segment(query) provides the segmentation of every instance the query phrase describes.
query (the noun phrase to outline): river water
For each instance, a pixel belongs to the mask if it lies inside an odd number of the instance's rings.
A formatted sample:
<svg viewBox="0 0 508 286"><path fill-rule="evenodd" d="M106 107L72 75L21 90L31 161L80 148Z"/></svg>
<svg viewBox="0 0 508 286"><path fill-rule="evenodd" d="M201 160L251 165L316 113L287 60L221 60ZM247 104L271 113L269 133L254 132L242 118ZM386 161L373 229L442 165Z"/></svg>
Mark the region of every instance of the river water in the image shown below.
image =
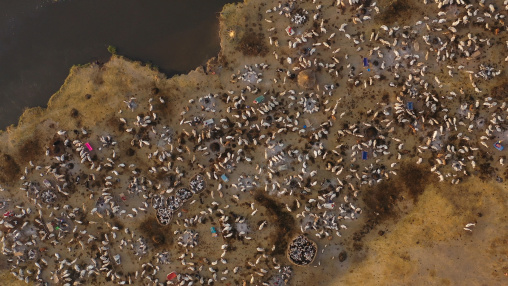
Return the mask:
<svg viewBox="0 0 508 286"><path fill-rule="evenodd" d="M107 51L109 44L117 47L118 53L132 59L152 63L169 76L190 71L217 54L220 48L218 34L218 15L224 4L235 1L229 0L150 0L145 1L129 0L24 0L20 1L0 0L0 129L5 129L7 125L16 124L24 108L39 106L45 107L48 100L62 85L72 65L83 64L94 61L107 61L110 55Z"/></svg>

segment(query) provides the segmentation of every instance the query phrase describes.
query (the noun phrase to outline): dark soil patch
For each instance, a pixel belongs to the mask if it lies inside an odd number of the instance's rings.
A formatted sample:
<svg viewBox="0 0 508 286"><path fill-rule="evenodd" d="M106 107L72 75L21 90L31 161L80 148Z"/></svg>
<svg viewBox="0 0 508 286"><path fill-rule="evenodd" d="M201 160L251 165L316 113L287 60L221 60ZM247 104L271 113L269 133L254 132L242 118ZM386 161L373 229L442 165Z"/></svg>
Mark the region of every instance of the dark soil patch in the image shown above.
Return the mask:
<svg viewBox="0 0 508 286"><path fill-rule="evenodd" d="M128 150L127 148L126 154L127 156L131 156L135 155L135 150L131 148L129 148Z"/></svg>
<svg viewBox="0 0 508 286"><path fill-rule="evenodd" d="M265 41L262 34L257 34L253 32L246 32L240 40L238 44L237 49L245 55L248 56L265 56L268 51Z"/></svg>
<svg viewBox="0 0 508 286"><path fill-rule="evenodd" d="M374 127L372 126L368 128L365 131L365 135L367 139L374 139L376 138L378 134L378 130Z"/></svg>
<svg viewBox="0 0 508 286"><path fill-rule="evenodd" d="M413 201L417 201L418 197L422 194L425 188L426 184L428 184L429 172L425 170L421 167L415 164L402 164L399 173L399 175L389 180L381 182L368 191L363 199L368 211L367 213L369 220L378 223L390 218L397 218L399 215L398 210L396 206L397 202L401 199L403 194L407 194Z"/></svg>
<svg viewBox="0 0 508 286"><path fill-rule="evenodd" d="M400 178L404 184L411 199L417 202L418 196L422 194L425 188L426 184L429 184L428 180L430 173L426 170L419 166L415 164L402 164L400 170L400 175L399 173Z"/></svg>
<svg viewBox="0 0 508 286"><path fill-rule="evenodd" d="M366 205L368 211L367 213L369 220L373 220L379 223L380 222L386 219L395 217L397 214L396 210L394 209L396 204L403 189L400 184L392 180L389 181L384 181L378 184L371 189L366 192L366 196L364 198L364 202Z"/></svg>
<svg viewBox="0 0 508 286"><path fill-rule="evenodd" d="M125 127L124 129L125 124L118 119L118 118L114 116L111 116L105 120L106 125L112 127L113 131L116 127L120 132L124 131Z"/></svg>
<svg viewBox="0 0 508 286"><path fill-rule="evenodd" d="M220 144L216 142L214 142L210 144L210 150L213 152L219 152L220 150Z"/></svg>
<svg viewBox="0 0 508 286"><path fill-rule="evenodd" d="M73 108L72 109L70 113L71 117L76 118L79 116L79 111L77 109Z"/></svg>
<svg viewBox="0 0 508 286"><path fill-rule="evenodd" d="M339 255L338 258L340 262L344 262L347 258L347 253L346 251L342 251Z"/></svg>
<svg viewBox="0 0 508 286"><path fill-rule="evenodd" d="M60 137L55 135L53 139L49 148L51 157L52 156L58 156L62 155L65 151L65 148L64 141L61 140ZM32 159L34 154L31 156L24 155L25 157L29 157ZM30 143L32 142L27 142Z"/></svg>
<svg viewBox="0 0 508 286"><path fill-rule="evenodd" d="M388 219L396 219L400 217L402 210L397 206L399 201L406 196L416 202L425 189L426 185L430 183L429 178L431 173L422 167L415 164L403 163L400 168L399 175L376 185L367 191L362 199L366 206L367 221L360 230L353 234L353 250L360 251L363 247L362 239L380 223Z"/></svg>
<svg viewBox="0 0 508 286"><path fill-rule="evenodd" d="M377 224L377 217L372 218L374 219L370 219L363 225L362 229L361 229L353 234L353 248L355 251L359 251L363 249L363 244L362 240Z"/></svg>
<svg viewBox="0 0 508 286"><path fill-rule="evenodd" d="M494 87L490 95L493 98L497 100L503 100L506 98L506 94L508 94L508 81L505 81L500 84Z"/></svg>
<svg viewBox="0 0 508 286"><path fill-rule="evenodd" d="M481 180L485 181L491 178L495 173L495 170L488 161L484 163L479 165L480 169L479 167L480 172L479 177Z"/></svg>
<svg viewBox="0 0 508 286"><path fill-rule="evenodd" d="M295 232L295 222L293 216L287 212L282 204L277 202L264 194L262 191L258 191L254 197L255 200L262 205L268 210L269 214L269 218L276 226L277 230L269 237L274 241L275 249L271 255L284 255L287 248L288 244Z"/></svg>
<svg viewBox="0 0 508 286"><path fill-rule="evenodd" d="M44 155L43 151L42 153L41 143L36 139L32 139L25 141L19 150L21 156L19 158L19 165L23 165L27 163L31 160L35 160L36 157ZM62 141L62 145L63 147L63 143Z"/></svg>
<svg viewBox="0 0 508 286"><path fill-rule="evenodd" d="M40 146L39 141L35 140L28 140L20 146L18 155L14 157L8 154L2 153L0 151L0 181L6 182L11 181L20 176L21 172L20 165L24 165L28 163L28 161L33 160L37 156L41 149ZM19 158L16 160L13 158Z"/></svg>
<svg viewBox="0 0 508 286"><path fill-rule="evenodd" d="M411 6L410 0L392 0L387 2L384 7L385 7L380 14L379 18L383 24L392 24L399 21L399 24L405 20L411 18L413 13L417 12L417 9ZM380 8L383 8L382 3Z"/></svg>
<svg viewBox="0 0 508 286"><path fill-rule="evenodd" d="M157 220L154 216L146 219L138 226L141 231L146 238L148 244L153 246L155 249L166 248L173 245L173 240L171 228L171 223L167 226L162 226L158 224Z"/></svg>

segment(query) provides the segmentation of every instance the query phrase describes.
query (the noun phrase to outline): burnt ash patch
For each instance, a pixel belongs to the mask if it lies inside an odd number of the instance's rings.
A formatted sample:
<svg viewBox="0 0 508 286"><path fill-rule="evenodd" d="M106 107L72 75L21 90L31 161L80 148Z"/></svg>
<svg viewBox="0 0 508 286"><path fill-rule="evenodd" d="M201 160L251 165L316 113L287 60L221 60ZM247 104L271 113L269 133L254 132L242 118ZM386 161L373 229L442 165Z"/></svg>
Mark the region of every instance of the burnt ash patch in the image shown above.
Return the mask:
<svg viewBox="0 0 508 286"><path fill-rule="evenodd" d="M10 155L6 154L1 154L0 152L0 178L4 181L11 181L15 179L21 172L20 168L16 161Z"/></svg>
<svg viewBox="0 0 508 286"><path fill-rule="evenodd" d="M268 51L263 34L257 34L253 32L249 32L244 34L244 35L240 40L238 44L237 49L245 55L248 56L265 56Z"/></svg>
<svg viewBox="0 0 508 286"><path fill-rule="evenodd" d="M508 80L507 80L498 85L493 88L490 94L491 97L496 100L503 100L506 98L506 94L508 94Z"/></svg>
<svg viewBox="0 0 508 286"><path fill-rule="evenodd" d="M382 11L379 18L382 23L386 25L392 24L396 22L404 22L405 19L410 19L414 13L419 13L419 11L412 6L409 0L391 0L386 4L384 11Z"/></svg>
<svg viewBox="0 0 508 286"><path fill-rule="evenodd" d="M401 165L400 172L399 176L403 183L411 199L415 202L417 201L419 196L424 192L425 187L428 183L430 173L422 167L415 164L410 164L406 163Z"/></svg>
<svg viewBox="0 0 508 286"><path fill-rule="evenodd" d="M293 217L289 212L285 211L285 207L280 203L279 203L265 195L262 191L258 191L254 198L257 202L264 206L268 211L269 218L276 226L277 230L272 234L270 238L274 241L275 249L271 255L284 255L288 245L288 243L295 232L295 221Z"/></svg>
<svg viewBox="0 0 508 286"><path fill-rule="evenodd" d="M406 163L401 165L400 174L396 177L386 181L383 181L367 191L363 199L368 211L368 217L378 223L390 218L397 218L399 215L396 206L397 202L403 197L403 194L406 195L415 202L417 201L419 196L423 193L426 185L427 185L430 173L418 165Z"/></svg>
<svg viewBox="0 0 508 286"><path fill-rule="evenodd" d="M147 240L147 244L153 246L154 249L159 249L166 248L173 245L173 239L170 234L172 233L171 229L171 225L163 226L159 225L155 216L150 216L139 224L138 228Z"/></svg>
<svg viewBox="0 0 508 286"><path fill-rule="evenodd" d="M415 203L417 202L419 197L424 191L426 186L429 182L430 176L430 172L419 166L413 163L402 164L398 175L380 183L366 191L362 199L366 206L365 213L367 217L367 221L360 230L353 234L353 249L358 251L363 248L362 239L373 229L379 224L390 219L397 219L401 217L403 210L398 207L398 203L406 196Z"/></svg>

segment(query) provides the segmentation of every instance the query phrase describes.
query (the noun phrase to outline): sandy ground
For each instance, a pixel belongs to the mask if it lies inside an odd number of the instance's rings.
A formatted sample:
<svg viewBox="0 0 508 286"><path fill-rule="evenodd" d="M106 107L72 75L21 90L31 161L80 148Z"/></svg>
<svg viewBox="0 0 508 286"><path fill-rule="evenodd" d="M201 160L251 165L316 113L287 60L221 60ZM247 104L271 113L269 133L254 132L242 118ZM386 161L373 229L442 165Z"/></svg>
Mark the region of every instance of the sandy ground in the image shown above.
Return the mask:
<svg viewBox="0 0 508 286"><path fill-rule="evenodd" d="M399 138L405 145L393 139L387 150L393 154L363 161L348 148L333 162L346 168L340 177L347 185L336 198L337 204L352 203L363 210L353 213L356 219L340 219L342 236L317 237L319 231L305 231L317 243L319 251L312 265L304 267L293 266L293 275L287 285L429 285L502 285L508 282L508 239L506 167L497 162L507 153L474 152L478 165L494 167L473 168L467 160L469 175L455 174L442 183L430 169L446 152L445 148L436 154L424 153L420 148L436 128L427 122L413 132L407 124L394 124L397 128L389 132L388 115L379 123L369 110L380 111L398 102L400 87L390 87L384 78L369 85L369 74L362 71L356 45L344 39L333 41L331 50L320 46L317 58L333 63L331 51L340 47L340 62L350 63L362 72L354 77L360 86L350 81L345 67L336 78L323 67L316 75L316 87L303 88L276 70L278 66L289 71L298 65L288 63L287 57L298 59L295 49L288 48L285 28L290 22L264 12L274 5L259 1L247 1L243 4L226 6L221 14L221 53L203 68L170 79L140 63L116 55L103 65L92 64L73 68L61 89L51 98L47 109L28 109L17 124L0 135L0 183L5 190L0 195L1 200L10 200L8 210L31 208L34 214L20 217L32 224L38 210L46 221L69 214L72 208L79 207L80 222L73 218L68 233L57 234L63 243L40 250L40 257L51 257L44 268L53 269L62 261L54 258L56 253L83 268L92 263L86 258L98 255L101 245L111 245L109 256L120 254L123 262L111 269L141 286L150 284L148 280L134 278L136 271L154 271L144 263L156 264L154 256L169 251L171 264L160 264L150 279L164 280L170 271L212 279L214 272L228 279L214 281L214 285L260 284L277 275L277 266L290 265L284 253L288 238L301 232L300 227L310 218L297 216L308 206L314 214L324 215L324 208L307 200L318 198L327 179L337 177L319 157L303 174L307 180L321 183L308 195L289 195L273 185L299 173L302 166L295 157L286 159L290 169L269 177L267 154L274 151L265 144L236 146L236 139L207 140L207 128L182 123L195 117L224 119L235 128L224 128L231 137L247 134L248 125L241 127L243 111L226 111L233 105L224 98L239 96L241 88L260 88L260 94L245 93L247 104L264 92L285 106L270 114L282 118L285 107L292 103L288 95L280 95L281 90L323 91L326 84L338 85L328 103L319 97L320 112L307 114L297 107L287 109L290 116L298 109L302 113L301 122L310 122L308 131L317 134L322 123L330 120L329 136L318 139L284 131L280 136L288 150L318 151L309 142L324 142L329 151L338 143L348 146L368 142L360 137L340 135L347 125L363 122L376 126L386 138ZM69 154L65 161L75 166L63 174L76 187L69 187L70 196L58 194L59 200L50 206L38 205L21 190L21 182L49 179L55 184L55 177L30 165L50 166L63 153ZM167 193L174 183L187 187L191 178L198 173L208 179L206 191L192 197L176 214L169 226L159 227L152 209L150 195ZM405 1L381 2L379 16L372 10L373 19L357 26L350 20L348 31L354 38L357 31L379 30L379 25L410 25L425 11L426 15L438 14L435 5L411 4L413 9L407 10ZM443 92L463 89L472 94L467 74L458 73L445 81L447 73L442 65L428 63L427 73L442 78ZM210 227L225 228L224 216L246 218L247 237L210 237ZM374 164L395 167L386 169L386 179L372 186L357 179L347 169L367 169ZM199 134L210 148L212 142L221 142L220 153L230 148L242 161L229 160L232 167L229 171L216 166L225 159L213 153L197 150ZM330 20L326 27L334 31L355 12L350 8L338 9L331 3L323 3L322 17ZM92 161L81 164L78 151L61 145L64 139L91 142L95 148ZM112 202L127 212L111 216L90 212L108 191ZM243 74L250 65L268 63L258 84L249 84L231 76ZM187 228L199 233L198 246L187 250L178 245L178 238ZM474 104L474 100L491 101L475 95L472 100L465 96L447 101L442 94L441 101L456 117L462 101ZM140 173L150 182L142 193L127 191L129 182ZM183 147L170 159L172 171L162 171L168 162L158 163L154 154ZM156 141L166 125L174 132L174 146ZM481 84L481 88L493 93L505 81L502 76ZM153 118L152 132L132 123L147 115ZM112 285L113 281L104 278L107 270L84 283ZM100 148L99 137L108 135L117 141L117 145ZM140 255L135 253L139 237L147 241L148 253ZM236 186L245 178L259 184L242 192ZM480 60L490 60L484 54L477 60L463 61L464 69L475 68ZM389 16L393 9L402 9L407 12L394 23ZM216 173L228 175L229 183L204 175ZM373 71L388 77L403 70L387 72L371 65ZM492 62L503 62L504 51L491 55ZM209 104L199 100L208 94L220 94ZM491 116L492 110L480 108L476 113L485 118ZM88 241L88 233L99 237L84 247L77 243ZM46 270L40 277L59 285L52 276ZM443 174L452 173L449 162L439 169ZM395 64L395 56L387 52L383 60ZM106 178L113 175L107 159L114 161L115 180ZM424 59L423 41L415 37L420 46L419 58ZM10 241L13 232L4 226L3 235ZM340 103L336 115L329 114L337 99ZM477 144L480 130L468 134ZM280 48L269 44L268 35L279 42ZM132 112L126 104L133 97L136 106ZM497 134L488 140L489 146L503 136ZM415 102L416 108L425 110L423 99ZM189 219L201 217L202 223L189 223ZM93 175L97 177L85 186L83 181ZM303 3L311 12L317 4ZM276 134L278 128L273 127L262 129ZM23 268L37 271L32 262ZM132 246L118 247L124 239ZM474 223L470 231L464 230L467 223ZM232 274L235 265L241 268L238 274ZM140 140L149 140L150 146L143 146ZM256 230L265 220L267 225L260 231ZM451 179L460 179L460 184L450 184ZM311 170L317 170L317 175L309 179ZM51 245L46 239L37 247ZM505 182L495 182L497 176L505 178ZM436 62L434 53L427 62ZM57 135L58 130L66 130L65 135ZM116 167L121 163L136 167ZM271 27L276 27L274 35L268 32ZM220 248L227 243L227 253ZM149 172L154 165L158 173ZM76 234L86 229L87 235ZM363 132L369 128L359 124ZM471 31L482 30L475 25ZM423 164L416 163L421 155ZM407 50L395 46L402 53Z"/></svg>
<svg viewBox="0 0 508 286"><path fill-rule="evenodd" d="M374 227L363 239L363 248L359 251L352 251L351 264L339 274L324 285L339 285L353 283L368 285L405 285L409 284L432 285L456 285L466 281L470 285L484 285L493 284L500 285L505 283L508 264L506 256L507 225L506 220L506 188L502 188L473 179L467 182L460 188L447 188L437 185L429 185L419 197L417 202L411 206L400 205L401 211L397 218ZM471 233L464 233L462 226L468 222L476 222L476 229ZM328 273L338 273L330 269Z"/></svg>

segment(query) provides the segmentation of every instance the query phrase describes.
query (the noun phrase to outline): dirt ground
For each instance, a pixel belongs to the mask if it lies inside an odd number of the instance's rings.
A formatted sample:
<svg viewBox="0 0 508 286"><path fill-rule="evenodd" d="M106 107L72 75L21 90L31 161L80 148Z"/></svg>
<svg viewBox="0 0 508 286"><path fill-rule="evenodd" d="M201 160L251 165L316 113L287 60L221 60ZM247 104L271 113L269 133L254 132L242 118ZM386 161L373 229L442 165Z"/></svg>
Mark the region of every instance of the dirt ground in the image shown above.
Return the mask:
<svg viewBox="0 0 508 286"><path fill-rule="evenodd" d="M411 157L401 162L400 174L372 187L366 187L357 202L364 210L359 219L347 225L348 229L341 238L317 240L319 252L312 266L295 268L290 285L484 285L502 285L508 283L508 184L495 182L490 178L469 177L459 184L440 183L427 171L429 165L416 166ZM18 126L12 126L0 134L0 186L8 188L14 187L28 161L40 159L57 130L86 129L97 134L107 131L118 138L124 137L123 127L116 118L119 106L125 107L124 102L133 97L147 99L155 93L171 104L155 107L170 125L178 125L180 111L184 110L190 96L223 91L236 88L238 84L230 82L230 75L245 64L254 64L269 52L261 26L251 25L263 19L257 17L258 1L247 1L243 4L226 6L222 13L221 42L222 50L218 57L210 61L206 69L199 68L187 74L169 79L139 62L133 62L120 56L113 56L110 61L102 65L93 64L73 68L61 89L51 99L46 110L37 108L27 110L20 119ZM251 200L260 204L258 216L271 222L263 234L252 233L254 240L264 247L279 246L273 255L285 260L283 252L287 243L286 239L300 230L294 219L285 210L283 204L273 201L261 193L253 191ZM156 249L175 248L173 236L168 235L174 228L164 228L164 235L158 235L159 227L151 216L134 219L132 223L145 235L152 238ZM209 226L202 225L197 229L207 235L201 237L202 254L207 257L221 254L211 249L219 249L223 241L209 236ZM234 204L225 189L226 197L201 194L202 204L208 205L213 201L231 205L231 209L247 215L251 212L249 204ZM230 264L256 259L245 255L256 246L235 241L234 250L228 253ZM389 12L410 11L407 1L381 1L381 7L386 11L381 20L390 21ZM0 277L12 285L19 285L5 270ZM197 203L187 209L189 217L202 211ZM164 271L186 268L179 265L163 266ZM121 150L123 159L132 155L129 150ZM78 197L78 205L87 203L87 197ZM364 112L366 108L355 104L353 99L351 105ZM469 232L462 228L469 223L474 223ZM256 220L250 227L257 228L262 220ZM266 63L276 65L276 60L270 57ZM22 197L22 193L12 191L10 195ZM345 119L355 120L354 114L348 114ZM217 189L218 182L209 185L210 189ZM382 87L372 94L384 94ZM1 269L7 269L8 265L0 263ZM407 145L414 143L409 135ZM261 84L269 87L268 79ZM245 149L255 156L257 152ZM252 163L246 170L254 169ZM402 23L409 20L401 17Z"/></svg>
<svg viewBox="0 0 508 286"><path fill-rule="evenodd" d="M457 285L465 281L470 285L501 285L507 281L508 265L507 187L483 182L478 179L472 179L457 188L433 184L428 185L415 203L408 197L396 204L396 217L374 226L361 240L363 246L361 250L349 252L348 259L352 260L346 268L339 267L339 272L326 262L322 272L316 269L315 277L330 277L324 273L341 273L330 279L327 285L361 284L366 285L406 285L410 284L431 285ZM465 232L462 227L468 223L475 223L472 232ZM324 270L329 267L333 269Z"/></svg>

